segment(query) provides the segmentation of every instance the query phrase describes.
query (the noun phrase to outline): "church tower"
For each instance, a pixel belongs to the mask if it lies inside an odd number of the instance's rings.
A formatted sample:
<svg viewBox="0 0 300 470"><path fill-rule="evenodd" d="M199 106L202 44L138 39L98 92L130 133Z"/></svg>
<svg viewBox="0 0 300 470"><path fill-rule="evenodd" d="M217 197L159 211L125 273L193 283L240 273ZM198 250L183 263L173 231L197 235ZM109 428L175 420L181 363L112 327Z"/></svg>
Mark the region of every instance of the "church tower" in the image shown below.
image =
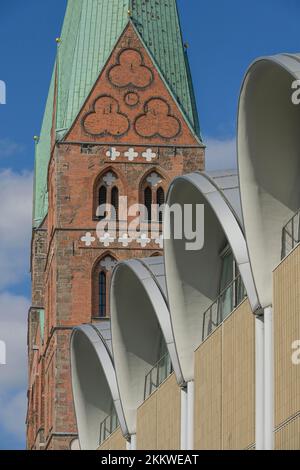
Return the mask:
<svg viewBox="0 0 300 470"><path fill-rule="evenodd" d="M196 106L186 48L183 44L176 0L69 0L61 35L57 40L57 54L40 135L35 138L35 170L32 247L31 258L32 286L32 304L28 320L28 344L29 378L27 424L27 449L70 449L75 445L77 433L71 388L69 346L70 334L74 326L110 318L109 287L112 269L118 261L134 257L141 258L162 254L161 217L151 211L151 204L163 204L169 184L175 176L204 168L204 147L201 140ZM116 236L107 233L98 238L97 226L101 220L97 207L109 202L119 216L119 201L121 196L128 196L128 208L135 204L144 204L148 209L148 215L138 238L131 239L131 234L123 230L121 221L116 223ZM148 230L149 222L154 219L157 226L157 237L150 237Z"/></svg>

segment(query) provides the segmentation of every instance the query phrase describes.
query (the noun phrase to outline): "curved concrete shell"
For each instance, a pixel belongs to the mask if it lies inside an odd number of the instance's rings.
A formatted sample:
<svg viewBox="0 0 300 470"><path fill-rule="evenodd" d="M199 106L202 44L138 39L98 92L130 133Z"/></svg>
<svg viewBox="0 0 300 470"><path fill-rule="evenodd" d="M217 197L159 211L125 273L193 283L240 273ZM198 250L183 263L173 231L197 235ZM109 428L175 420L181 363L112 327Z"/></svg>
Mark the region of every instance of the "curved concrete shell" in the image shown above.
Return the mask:
<svg viewBox="0 0 300 470"><path fill-rule="evenodd" d="M300 79L300 54L282 54L271 57L260 58L251 65L245 77L240 94L238 121L238 158L242 206L246 237L253 274L261 306L265 308L272 303L272 271L281 260L282 228L299 208L300 202L300 187L299 183L300 165L300 106L292 103L292 94L296 91L292 87L293 81Z"/></svg>
<svg viewBox="0 0 300 470"><path fill-rule="evenodd" d="M81 450L94 450L99 447L100 433L100 425L106 417L110 415L114 406L124 436L128 436L128 432L119 396L114 366L111 353L111 336L110 321L105 321L100 323L80 326L75 328L71 337L71 369L73 396L80 444Z"/></svg>
<svg viewBox="0 0 300 470"><path fill-rule="evenodd" d="M258 307L258 301L252 277L248 255L241 222L241 212L238 183L236 171L204 173L198 172L176 178L170 186L167 202L170 207L177 205L183 210L185 203L194 206L198 204L204 205L204 247L196 251L190 251L186 249L187 240L184 235L181 239L175 239L174 232L174 223L171 217L169 240L167 235L168 228L165 222L165 261L169 303L173 328L179 359L186 383L194 378L194 351L202 341L203 315L206 310L218 296L219 292L221 268L222 263L220 254L227 244L230 245L247 292L251 306L254 312Z"/></svg>
<svg viewBox="0 0 300 470"><path fill-rule="evenodd" d="M142 260L130 260L118 264L114 270L111 285L111 306L112 342L115 365L121 401L130 434L136 434L136 418L137 408L142 404L144 397L145 377L161 358L161 344L167 347L178 383L182 383L183 379L177 356L166 295L166 290L163 257L154 257Z"/></svg>

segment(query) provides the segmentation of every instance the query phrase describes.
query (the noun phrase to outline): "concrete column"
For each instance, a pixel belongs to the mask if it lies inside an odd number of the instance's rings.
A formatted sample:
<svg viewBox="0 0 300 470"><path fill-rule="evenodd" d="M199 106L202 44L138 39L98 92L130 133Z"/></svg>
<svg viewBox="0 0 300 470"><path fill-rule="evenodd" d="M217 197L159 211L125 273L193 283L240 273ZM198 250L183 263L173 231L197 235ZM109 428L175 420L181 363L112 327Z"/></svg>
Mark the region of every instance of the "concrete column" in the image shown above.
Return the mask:
<svg viewBox="0 0 300 470"><path fill-rule="evenodd" d="M265 379L264 366L264 321L263 316L256 316L255 323L255 401L256 405L255 410L255 434L256 450L264 450L264 423L265 417L264 402L265 396L264 383Z"/></svg>
<svg viewBox="0 0 300 470"><path fill-rule="evenodd" d="M187 389L182 387L181 392L181 439L180 443L181 441L180 449L183 450L187 450Z"/></svg>
<svg viewBox="0 0 300 470"><path fill-rule="evenodd" d="M273 310L271 306L264 309L264 322L265 338L264 345L265 371L265 393L264 397L265 419L265 450L274 450L274 350L273 327Z"/></svg>
<svg viewBox="0 0 300 470"><path fill-rule="evenodd" d="M130 438L130 441L127 441L126 448L126 450L131 451L137 450L136 449L136 434L132 434Z"/></svg>
<svg viewBox="0 0 300 470"><path fill-rule="evenodd" d="M193 450L194 446L194 381L191 381L187 383L187 450Z"/></svg>

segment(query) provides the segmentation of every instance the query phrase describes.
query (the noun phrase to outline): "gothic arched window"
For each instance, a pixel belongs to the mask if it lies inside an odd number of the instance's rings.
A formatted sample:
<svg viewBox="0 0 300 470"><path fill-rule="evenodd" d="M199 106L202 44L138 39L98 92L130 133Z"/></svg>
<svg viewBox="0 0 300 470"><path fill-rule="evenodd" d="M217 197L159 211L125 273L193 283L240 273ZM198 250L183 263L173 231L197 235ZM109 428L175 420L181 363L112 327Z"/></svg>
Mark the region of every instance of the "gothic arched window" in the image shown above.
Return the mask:
<svg viewBox="0 0 300 470"><path fill-rule="evenodd" d="M98 261L94 268L92 278L92 318L105 318L110 316L109 292L112 272L114 267L117 263L117 260L113 257L109 255L106 255Z"/></svg>
<svg viewBox="0 0 300 470"><path fill-rule="evenodd" d="M165 201L165 191L164 180L162 176L156 171L152 171L146 175L142 181L141 186L142 197L141 198L141 203L144 204L148 214L147 218L148 222L157 222L161 223L163 218L162 213L159 209L159 207L164 205Z"/></svg>
<svg viewBox="0 0 300 470"><path fill-rule="evenodd" d="M95 185L94 194L94 216L101 220L106 217L109 213L109 208L103 215L103 210L101 210L101 216L99 212L99 207L106 204L110 205L115 208L117 217L118 217L119 202L120 186L120 180L115 172L108 170L97 178Z"/></svg>

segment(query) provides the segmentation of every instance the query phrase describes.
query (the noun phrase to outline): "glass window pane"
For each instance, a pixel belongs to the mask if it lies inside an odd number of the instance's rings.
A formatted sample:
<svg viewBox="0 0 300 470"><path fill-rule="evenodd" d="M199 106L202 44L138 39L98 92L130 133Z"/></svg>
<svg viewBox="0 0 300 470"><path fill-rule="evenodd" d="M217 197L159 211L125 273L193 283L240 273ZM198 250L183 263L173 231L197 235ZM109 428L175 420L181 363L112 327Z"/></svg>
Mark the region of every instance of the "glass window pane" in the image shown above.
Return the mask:
<svg viewBox="0 0 300 470"><path fill-rule="evenodd" d="M107 202L107 190L106 186L101 186L99 190L99 196L98 205L101 206L106 204ZM101 219L105 218L105 215L104 215L99 218Z"/></svg>
<svg viewBox="0 0 300 470"><path fill-rule="evenodd" d="M147 210L147 213L148 221L151 221L152 219L152 191L150 187L147 187L144 192L144 204Z"/></svg>
<svg viewBox="0 0 300 470"><path fill-rule="evenodd" d="M106 315L106 276L105 272L101 271L99 275L99 316L101 317L105 317Z"/></svg>
<svg viewBox="0 0 300 470"><path fill-rule="evenodd" d="M165 202L165 196L163 188L159 188L157 191L157 203L159 210L159 222L162 223L163 219L163 214L161 209L160 211L161 206L163 206Z"/></svg>
<svg viewBox="0 0 300 470"><path fill-rule="evenodd" d="M111 205L114 207L115 211L116 219L118 219L119 203L119 191L117 187L113 187L111 193Z"/></svg>

